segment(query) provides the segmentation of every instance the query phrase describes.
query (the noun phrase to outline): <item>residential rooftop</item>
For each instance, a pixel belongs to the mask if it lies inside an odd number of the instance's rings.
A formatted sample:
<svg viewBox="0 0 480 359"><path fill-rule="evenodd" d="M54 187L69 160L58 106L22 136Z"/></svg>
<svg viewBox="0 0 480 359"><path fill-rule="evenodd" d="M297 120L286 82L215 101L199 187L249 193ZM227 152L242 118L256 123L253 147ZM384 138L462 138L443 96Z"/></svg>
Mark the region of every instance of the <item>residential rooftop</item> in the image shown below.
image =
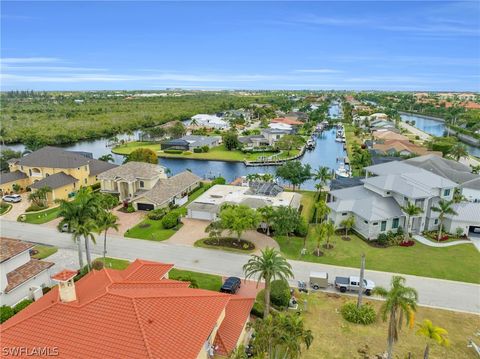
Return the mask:
<svg viewBox="0 0 480 359"><path fill-rule="evenodd" d="M120 178L130 182L134 181L139 178L144 179L149 179L157 177L165 172L165 168L159 165L142 162L131 161L119 166L106 171L98 175L98 179L103 180L114 180Z"/></svg>

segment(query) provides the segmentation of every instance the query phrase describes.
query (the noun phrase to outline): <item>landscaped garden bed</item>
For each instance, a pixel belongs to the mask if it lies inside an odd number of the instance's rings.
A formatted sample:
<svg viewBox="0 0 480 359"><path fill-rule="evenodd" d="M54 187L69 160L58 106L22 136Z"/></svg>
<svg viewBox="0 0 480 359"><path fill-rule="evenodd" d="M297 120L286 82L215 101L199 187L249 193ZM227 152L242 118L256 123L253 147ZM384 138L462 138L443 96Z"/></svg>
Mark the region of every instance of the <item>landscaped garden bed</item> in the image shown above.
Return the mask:
<svg viewBox="0 0 480 359"><path fill-rule="evenodd" d="M226 250L240 251L246 253L253 251L255 249L255 245L251 242L243 239L237 240L239 239L228 237L223 237L219 238L207 238L201 239L195 242L195 246L207 248L212 248Z"/></svg>

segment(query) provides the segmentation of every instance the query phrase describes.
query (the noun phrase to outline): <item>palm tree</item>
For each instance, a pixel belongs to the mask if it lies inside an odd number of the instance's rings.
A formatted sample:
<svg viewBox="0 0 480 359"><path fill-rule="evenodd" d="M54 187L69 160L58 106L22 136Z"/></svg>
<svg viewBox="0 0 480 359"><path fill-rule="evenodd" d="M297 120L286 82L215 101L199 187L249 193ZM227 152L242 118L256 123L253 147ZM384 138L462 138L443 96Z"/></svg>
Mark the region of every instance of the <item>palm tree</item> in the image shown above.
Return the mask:
<svg viewBox="0 0 480 359"><path fill-rule="evenodd" d="M328 249L332 248L330 243L330 239L335 233L335 226L333 222L329 221L325 221L319 226L323 227L324 234L325 236L324 238L326 243L325 244L325 248Z"/></svg>
<svg viewBox="0 0 480 359"><path fill-rule="evenodd" d="M420 214L424 212L423 211L420 207L418 207L413 203L409 201L408 201L406 205L401 207L402 211L406 214L407 220L406 218L407 227L405 231L405 238L404 236L405 241L408 241L409 237L411 223L411 218Z"/></svg>
<svg viewBox="0 0 480 359"><path fill-rule="evenodd" d="M458 143L453 146L452 147L449 152L449 155L457 161L458 161L462 158L470 156L469 155L466 146L463 145L459 143Z"/></svg>
<svg viewBox="0 0 480 359"><path fill-rule="evenodd" d="M46 207L47 205L48 193L52 192L51 188L47 186L43 186L45 187L40 188L35 191L30 193L28 196L28 200L40 207Z"/></svg>
<svg viewBox="0 0 480 359"><path fill-rule="evenodd" d="M260 213L262 222L264 223L266 227L265 230L268 236L270 235L270 228L272 224L272 222L275 216L275 211L273 207L271 206L266 206L258 209L257 211Z"/></svg>
<svg viewBox="0 0 480 359"><path fill-rule="evenodd" d="M321 197L323 187L327 184L328 181L332 179L332 174L329 168L328 167L320 166L317 171L315 171L313 176L313 180L318 182L316 186L319 196Z"/></svg>
<svg viewBox="0 0 480 359"><path fill-rule="evenodd" d="M248 262L243 266L243 270L247 279L254 276L258 276L257 286L262 279L265 281L265 301L264 318L266 318L270 311L270 287L271 281L277 279L286 280L289 278L293 278L292 268L285 258L280 255L281 254L274 249L268 247L261 251L261 255L252 255Z"/></svg>
<svg viewBox="0 0 480 359"><path fill-rule="evenodd" d="M323 222L324 218L331 212L330 206L329 208L326 203L322 201L320 201L315 204L316 211L315 214L315 223L318 224L318 219L321 218L321 222Z"/></svg>
<svg viewBox="0 0 480 359"><path fill-rule="evenodd" d="M380 310L383 322L389 320L387 343L387 359L392 359L394 343L398 341L398 334L402 326L404 318L405 317L407 324L412 325L415 317L413 315L416 310L418 298L417 291L413 288L405 286L405 278L398 276L393 276L390 291L382 287L376 287L373 292L386 299Z"/></svg>
<svg viewBox="0 0 480 359"><path fill-rule="evenodd" d="M215 239L218 244L218 240L221 236L224 229L222 225L220 220L219 220L211 222L205 229L205 232L208 233L209 238Z"/></svg>
<svg viewBox="0 0 480 359"><path fill-rule="evenodd" d="M348 237L348 231L354 226L355 222L355 218L352 216L349 217L341 222L341 227L342 225L345 229L345 237Z"/></svg>
<svg viewBox="0 0 480 359"><path fill-rule="evenodd" d="M428 339L424 353L424 359L429 359L430 341L431 340L442 346L447 347L451 344L447 337L448 333L445 329L434 325L430 320L426 319L419 326L419 328L415 334L423 336Z"/></svg>
<svg viewBox="0 0 480 359"><path fill-rule="evenodd" d="M444 216L448 214L451 215L457 215L457 213L452 207L452 201L448 201L441 199L440 200L437 206L432 206L431 209L433 211L439 213L439 226L437 238L437 241L440 241L441 237L444 218Z"/></svg>
<svg viewBox="0 0 480 359"><path fill-rule="evenodd" d="M308 350L313 341L313 336L311 330L305 329L303 318L297 315L280 314L278 317L279 325L277 326L284 335L280 335L280 344L284 351L283 356L285 358L298 358L301 354L302 345L304 345Z"/></svg>
<svg viewBox="0 0 480 359"><path fill-rule="evenodd" d="M107 241L107 231L110 229L115 229L117 232L119 227L118 221L118 217L112 213L108 211L104 211L104 212L100 214L98 218L96 223L99 235L103 230L104 234L103 259L103 263L105 264L105 259L107 251L106 247Z"/></svg>
<svg viewBox="0 0 480 359"><path fill-rule="evenodd" d="M103 155L98 158L98 160L106 162L114 162L114 159L112 154L110 153Z"/></svg>
<svg viewBox="0 0 480 359"><path fill-rule="evenodd" d="M74 230L75 236L82 236L84 239L86 256L87 260L87 270L90 271L92 267L91 253L90 248L90 240L96 245L96 240L94 234L94 232L98 231L98 227L93 219L89 219L81 223L77 223L77 225Z"/></svg>

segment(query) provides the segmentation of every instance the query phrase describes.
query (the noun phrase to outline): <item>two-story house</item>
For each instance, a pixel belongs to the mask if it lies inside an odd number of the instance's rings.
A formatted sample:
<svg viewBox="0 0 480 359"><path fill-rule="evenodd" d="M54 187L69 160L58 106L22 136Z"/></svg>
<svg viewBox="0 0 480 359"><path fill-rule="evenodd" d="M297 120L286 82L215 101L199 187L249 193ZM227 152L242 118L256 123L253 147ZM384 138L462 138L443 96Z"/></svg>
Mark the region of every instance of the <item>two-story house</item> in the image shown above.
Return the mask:
<svg viewBox="0 0 480 359"><path fill-rule="evenodd" d="M0 238L0 301L1 305L5 305L12 306L24 299L37 299L41 298L43 294L42 289L43 286L50 286L50 279L49 268L55 264L31 258L30 251L34 246L34 244L12 239L4 238Z"/></svg>
<svg viewBox="0 0 480 359"><path fill-rule="evenodd" d="M328 218L341 228L341 223L346 217L353 215L355 219L354 229L367 239L376 239L380 233L385 233L391 230L395 232L400 225L407 231L406 217L401 208L411 202L421 209L422 213L412 218L409 230L414 233L419 233L425 230L433 230L439 227L438 212L433 212L431 208L437 205L440 199L450 201L453 197L454 189L458 186L455 182L430 172L399 161L393 161L387 163L366 167L366 176L362 185L330 192L331 202L327 204L331 210Z"/></svg>
<svg viewBox="0 0 480 359"><path fill-rule="evenodd" d="M15 183L25 190L27 186L34 191L44 187L48 187L53 191L48 194L47 202L51 203L57 199L65 199L73 196L80 187L92 185L98 182L97 176L101 173L109 169L116 167L117 165L91 158L84 153L73 152L54 147L47 146L18 159L13 159L8 161L10 173L5 175L8 182L3 179L0 188L3 193L11 192Z"/></svg>
<svg viewBox="0 0 480 359"><path fill-rule="evenodd" d="M247 341L247 325L255 298L246 297L200 289L190 288L190 283L169 279L168 274L174 265L141 260L137 260L123 270L103 269L99 271L93 270L78 281L74 282L76 271L64 270L51 277L58 284L42 298L2 324L2 345L6 347L34 348L45 347L46 343L51 343L57 350L56 356L63 358L160 358L205 359L219 355L228 357L234 349Z"/></svg>

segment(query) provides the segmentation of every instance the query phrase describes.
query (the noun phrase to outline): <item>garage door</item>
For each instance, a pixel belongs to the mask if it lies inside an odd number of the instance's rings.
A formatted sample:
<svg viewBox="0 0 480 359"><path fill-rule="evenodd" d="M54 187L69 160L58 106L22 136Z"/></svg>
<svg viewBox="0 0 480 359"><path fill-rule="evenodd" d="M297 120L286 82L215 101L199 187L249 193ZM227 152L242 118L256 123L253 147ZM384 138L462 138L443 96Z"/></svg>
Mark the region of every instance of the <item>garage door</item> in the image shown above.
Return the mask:
<svg viewBox="0 0 480 359"><path fill-rule="evenodd" d="M137 203L137 206L138 210L149 211L154 210L154 206L153 204L143 203Z"/></svg>
<svg viewBox="0 0 480 359"><path fill-rule="evenodd" d="M213 217L213 214L209 212L199 211L192 211L188 214L190 214L190 218L194 219L207 220L213 220L212 215Z"/></svg>

